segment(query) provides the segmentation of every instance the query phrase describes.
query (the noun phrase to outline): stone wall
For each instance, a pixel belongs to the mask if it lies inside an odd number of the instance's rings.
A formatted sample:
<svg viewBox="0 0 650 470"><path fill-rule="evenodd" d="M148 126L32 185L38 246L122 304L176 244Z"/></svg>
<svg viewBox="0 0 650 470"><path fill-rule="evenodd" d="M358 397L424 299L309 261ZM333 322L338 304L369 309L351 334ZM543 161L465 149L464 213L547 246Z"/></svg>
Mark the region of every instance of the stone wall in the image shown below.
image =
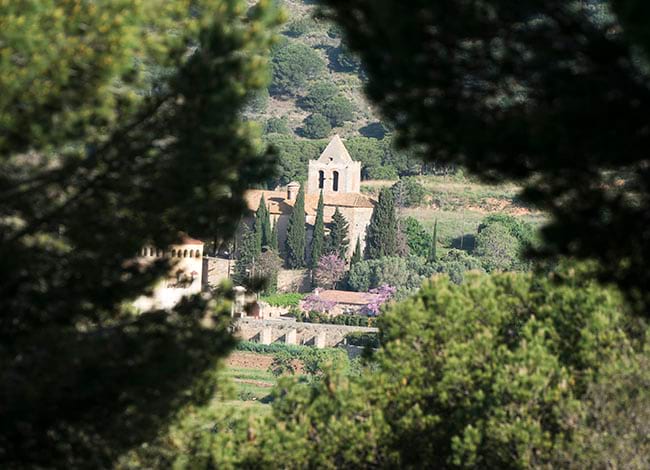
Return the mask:
<svg viewBox="0 0 650 470"><path fill-rule="evenodd" d="M360 239L362 251L365 250L366 229L370 222L373 210L372 208L354 208L342 207L340 210L342 214L347 220L349 225L348 230L348 237L349 241L348 250L348 258L351 257L356 246L357 239Z"/></svg>
<svg viewBox="0 0 650 470"><path fill-rule="evenodd" d="M318 324L298 322L293 319L268 319L260 320L248 318L243 318L235 320L235 334L243 340L259 342L263 344L269 344L277 342L288 344L311 345L317 347L335 347L344 343L344 339L347 334L355 332L378 332L378 328L341 325Z"/></svg>
<svg viewBox="0 0 650 470"><path fill-rule="evenodd" d="M217 287L222 281L228 279L231 275L234 268L235 261L217 257L205 257L203 260L203 273L202 284L205 290ZM278 290L281 292L311 292L311 282L310 273L308 269L298 270L293 270L281 269L278 273Z"/></svg>
<svg viewBox="0 0 650 470"><path fill-rule="evenodd" d="M215 257L205 257L203 260L203 275L202 284L204 288L208 288L210 289L215 288L223 281L229 278L234 266L235 260L231 260Z"/></svg>
<svg viewBox="0 0 650 470"><path fill-rule="evenodd" d="M302 293L311 292L311 280L309 270L305 269L301 270L291 270L281 269L278 273L278 277L277 288L279 292L300 292Z"/></svg>

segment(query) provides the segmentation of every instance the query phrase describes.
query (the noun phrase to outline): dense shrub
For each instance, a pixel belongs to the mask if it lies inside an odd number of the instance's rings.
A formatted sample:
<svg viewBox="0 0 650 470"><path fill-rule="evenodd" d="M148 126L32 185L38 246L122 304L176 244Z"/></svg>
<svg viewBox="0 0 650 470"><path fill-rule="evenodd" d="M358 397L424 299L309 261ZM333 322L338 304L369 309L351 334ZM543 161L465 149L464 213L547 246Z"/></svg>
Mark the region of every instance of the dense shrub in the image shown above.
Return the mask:
<svg viewBox="0 0 650 470"><path fill-rule="evenodd" d="M476 238L474 253L481 261L485 270L489 272L498 271L506 271L514 268L520 252L518 240L514 237L506 226L500 223L492 223L479 232Z"/></svg>
<svg viewBox="0 0 650 470"><path fill-rule="evenodd" d="M460 284L464 281L464 276L467 271L483 271L482 262L465 251L456 249L450 249L443 257L439 258L430 265L436 273L447 274L452 282L456 284Z"/></svg>
<svg viewBox="0 0 650 470"><path fill-rule="evenodd" d="M306 17L304 18L300 18L290 22L286 27L285 34L291 37L298 37L303 35L313 30L315 26L314 21L310 18Z"/></svg>
<svg viewBox="0 0 650 470"><path fill-rule="evenodd" d="M274 187L277 185L285 185L292 181L304 181L307 176L308 161L311 159L317 159L327 142L317 142L306 140L297 139L292 136L277 134L265 135L265 142L271 146L276 152L278 156L277 163L277 173L271 177L268 182L269 187Z"/></svg>
<svg viewBox="0 0 650 470"><path fill-rule="evenodd" d="M516 270L526 270L530 269L532 265L530 260L526 258L526 251L535 246L538 242L538 235L531 224L519 218L504 214L491 214L483 219L477 230L479 234L493 224L499 224L506 228L509 234L513 236L517 241L517 257L512 261L511 269Z"/></svg>
<svg viewBox="0 0 650 470"><path fill-rule="evenodd" d="M304 372L310 375L318 375L331 366L347 369L349 366L349 359L346 352L342 349L338 348L319 349L312 347L305 349L299 358L302 363Z"/></svg>
<svg viewBox="0 0 650 470"><path fill-rule="evenodd" d="M325 66L323 61L319 54L312 48L306 45L299 43L290 43L273 51L273 55L271 63L272 67L272 79L270 88L271 94L292 96L297 94L306 86L308 81L317 78L323 71Z"/></svg>
<svg viewBox="0 0 650 470"><path fill-rule="evenodd" d="M236 350L264 354L272 354L284 351L289 352L293 357L298 357L310 346L288 345L281 343L263 344L250 341L241 341L237 343Z"/></svg>
<svg viewBox="0 0 650 470"><path fill-rule="evenodd" d="M351 121L354 117L354 106L348 99L341 95L337 95L323 102L322 108L319 110L329 121L332 127L342 126L347 121Z"/></svg>
<svg viewBox="0 0 650 470"><path fill-rule="evenodd" d="M378 333L353 332L346 335L346 340L349 345L371 348L380 348L380 343Z"/></svg>
<svg viewBox="0 0 650 470"><path fill-rule="evenodd" d="M398 171L394 167L390 165L384 166L374 166L367 168L367 177L370 179L389 180L393 180L397 179L399 175Z"/></svg>
<svg viewBox="0 0 650 470"><path fill-rule="evenodd" d="M386 126L382 122L378 121L376 122L372 122L360 128L359 132L363 137L377 139L383 139L388 132Z"/></svg>
<svg viewBox="0 0 650 470"><path fill-rule="evenodd" d="M431 249L432 241L432 235L422 226L418 220L413 217L408 217L400 221L400 228L406 237L406 241L408 246L409 254L415 256L427 258Z"/></svg>
<svg viewBox="0 0 650 470"><path fill-rule="evenodd" d="M409 207L420 206L425 202L425 198L427 194L427 190L413 177L403 177L392 186L391 189L395 197L396 206L401 207Z"/></svg>
<svg viewBox="0 0 650 470"><path fill-rule="evenodd" d="M267 120L265 124L264 131L265 134L274 134L272 133L281 134L291 134L286 117L279 118L273 117Z"/></svg>
<svg viewBox="0 0 650 470"><path fill-rule="evenodd" d="M329 323L334 324L340 325L355 326L370 327L375 326L376 318L363 315L355 314L343 314L334 317L330 319Z"/></svg>
<svg viewBox="0 0 650 470"><path fill-rule="evenodd" d="M302 132L305 137L313 139L318 139L326 137L330 134L332 129L329 120L321 114L315 113L308 116L305 120L302 128Z"/></svg>
<svg viewBox="0 0 650 470"><path fill-rule="evenodd" d="M398 297L403 297L414 290L419 288L424 279L433 273L432 268L426 264L426 259L413 256L408 258L394 257L385 257L372 260L360 261L351 267L348 281L351 288L357 291L365 292L385 284L395 287L398 291Z"/></svg>
<svg viewBox="0 0 650 470"><path fill-rule="evenodd" d="M322 313L313 311L307 314L299 310L290 312L291 315L295 317L297 321L308 323L317 323L337 325L355 326L370 327L375 326L376 318L358 314L344 314L333 316L326 313Z"/></svg>
<svg viewBox="0 0 650 470"><path fill-rule="evenodd" d="M353 137L346 140L345 144L352 158L356 161L361 162L362 170L362 178L366 179L375 177L369 173L375 168L381 168L385 150L383 142L377 139L362 137Z"/></svg>
<svg viewBox="0 0 650 470"><path fill-rule="evenodd" d="M275 377L277 377L288 374L293 375L296 370L294 362L295 358L291 353L285 350L283 350L275 353L271 364L268 369Z"/></svg>
<svg viewBox="0 0 650 470"><path fill-rule="evenodd" d="M338 94L338 89L336 85L329 81L322 81L314 84L309 87L308 92L305 97L301 98L298 102L300 107L308 111L312 111L321 112L327 102L333 98Z"/></svg>
<svg viewBox="0 0 650 470"><path fill-rule="evenodd" d="M333 127L340 126L345 122L354 119L354 106L348 99L339 94L337 86L333 83L329 82L318 82L310 87L308 92L305 97L298 100L298 104L303 109L324 115Z"/></svg>
<svg viewBox="0 0 650 470"><path fill-rule="evenodd" d="M526 246L534 244L536 234L532 225L524 220L505 214L491 214L484 218L481 222L478 228L479 233L492 224L498 223L504 226L512 236L514 236L521 244Z"/></svg>

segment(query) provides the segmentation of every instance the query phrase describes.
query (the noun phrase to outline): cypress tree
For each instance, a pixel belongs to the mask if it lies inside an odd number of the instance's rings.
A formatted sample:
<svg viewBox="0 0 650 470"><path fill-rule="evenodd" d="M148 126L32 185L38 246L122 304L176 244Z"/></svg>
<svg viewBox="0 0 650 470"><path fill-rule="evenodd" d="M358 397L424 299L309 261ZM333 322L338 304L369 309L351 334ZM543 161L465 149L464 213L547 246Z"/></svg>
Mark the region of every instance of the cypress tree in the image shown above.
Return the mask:
<svg viewBox="0 0 650 470"><path fill-rule="evenodd" d="M327 243L327 253L333 253L338 255L341 259L346 260L347 258L347 251L349 243L348 237L348 222L337 207L333 216L330 228L330 232Z"/></svg>
<svg viewBox="0 0 650 470"><path fill-rule="evenodd" d="M354 252L353 253L351 260L351 266L358 262L362 260L362 252L361 248L360 239L358 236Z"/></svg>
<svg viewBox="0 0 650 470"><path fill-rule="evenodd" d="M290 269L301 268L305 266L305 257L306 239L304 202L305 198L303 185L299 190L292 214L289 220L287 230L286 248L287 252L287 263Z"/></svg>
<svg viewBox="0 0 650 470"><path fill-rule="evenodd" d="M428 261L433 262L437 261L437 218L434 223L434 227L433 231L432 242L428 258Z"/></svg>
<svg viewBox="0 0 650 470"><path fill-rule="evenodd" d="M270 246L271 242L271 229L270 216L264 196L262 195L255 217L255 232L259 248L258 252L261 252L261 248L265 246Z"/></svg>
<svg viewBox="0 0 650 470"><path fill-rule="evenodd" d="M241 241L239 247L233 273L233 281L237 284L242 285L246 285L252 274L252 270L253 264L259 253L257 251L257 243L258 239L256 233L249 228L247 224L242 223Z"/></svg>
<svg viewBox="0 0 650 470"><path fill-rule="evenodd" d="M397 252L397 220L395 212L394 198L393 194L389 188L383 188L380 193L378 202L373 211L370 223L367 228L366 247L366 257L370 259L374 259L386 256L394 256Z"/></svg>
<svg viewBox="0 0 650 470"><path fill-rule="evenodd" d="M311 267L314 268L316 267L324 249L325 234L324 229L324 203L323 192L321 191L318 203L311 248Z"/></svg>
<svg viewBox="0 0 650 470"><path fill-rule="evenodd" d="M269 244L271 249L275 252L277 253L279 252L278 233L278 225L277 220L272 226L270 242Z"/></svg>

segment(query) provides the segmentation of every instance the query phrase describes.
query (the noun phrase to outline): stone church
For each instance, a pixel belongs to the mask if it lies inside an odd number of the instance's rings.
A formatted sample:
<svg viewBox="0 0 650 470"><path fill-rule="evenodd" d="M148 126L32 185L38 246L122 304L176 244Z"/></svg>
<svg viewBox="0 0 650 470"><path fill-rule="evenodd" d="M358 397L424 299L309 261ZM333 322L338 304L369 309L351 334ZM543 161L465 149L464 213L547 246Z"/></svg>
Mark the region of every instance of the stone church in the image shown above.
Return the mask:
<svg viewBox="0 0 650 470"><path fill-rule="evenodd" d="M361 164L353 161L339 136L335 135L317 160L309 161L305 195L305 208L307 228L307 241L310 246L320 193L324 194L324 220L327 228L337 207L349 223L348 237L349 241L348 258L352 255L358 238L363 249L365 245L366 228L370 221L375 201L369 197L360 193ZM172 271L155 286L151 295L141 297L134 302L135 309L143 311L153 308L171 308L184 296L199 293L204 288L217 285L223 280L230 277L234 261L230 257L206 256L204 242L183 235L178 244L163 250L151 246L143 247L136 258L138 262L148 264L161 257L169 258L174 264ZM251 215L248 222L252 224L252 215L258 208L263 195L273 223L278 225L278 238L280 249L284 251L287 226L301 184L293 181L285 187L274 190L248 190L245 196ZM300 291L305 292L311 289L310 277L304 272L281 270L278 282L280 290Z"/></svg>
<svg viewBox="0 0 650 470"><path fill-rule="evenodd" d="M317 160L309 160L308 173L305 191L305 210L306 214L308 246L312 236L320 193L323 192L324 200L324 220L327 227L337 207L349 224L348 238L349 242L348 258L352 255L358 238L364 250L366 229L370 221L375 201L369 197L360 193L361 169L360 162L353 161L339 136L335 135ZM296 182L291 182L285 188L273 190L249 190L246 194L247 207L253 212L257 210L263 195L273 223L278 224L278 239L281 252L285 247L287 225L301 185Z"/></svg>

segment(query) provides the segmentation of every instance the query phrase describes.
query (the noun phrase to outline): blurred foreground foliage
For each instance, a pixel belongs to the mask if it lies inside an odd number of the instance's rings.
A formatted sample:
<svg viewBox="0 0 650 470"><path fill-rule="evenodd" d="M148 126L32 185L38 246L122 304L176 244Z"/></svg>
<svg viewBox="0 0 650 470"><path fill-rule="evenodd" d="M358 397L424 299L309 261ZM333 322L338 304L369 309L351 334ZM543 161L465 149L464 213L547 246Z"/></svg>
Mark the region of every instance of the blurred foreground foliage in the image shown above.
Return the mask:
<svg viewBox="0 0 650 470"><path fill-rule="evenodd" d="M103 2L32 0L0 3L0 339L0 461L3 468L108 468L122 452L153 438L186 403L204 403L211 395L215 362L235 344L228 330L228 304L199 297L187 300L172 312L154 311L135 316L128 305L171 269L169 259L159 258L147 265L134 260L143 245L165 248L177 241L181 230L198 237L230 236L244 210L243 191L267 178L273 164L253 128L239 119L239 112L256 90L265 87L268 74L268 52L279 13L265 2L249 10L244 0L112 0Z"/></svg>
<svg viewBox="0 0 650 470"><path fill-rule="evenodd" d="M650 108L650 9L646 0L467 0L461 1L325 0L320 14L337 22L350 49L361 58L368 80L365 90L395 132L396 143L427 161L460 166L490 182L515 181L523 186L522 201L553 216L544 230L539 254L548 257L564 256L601 261L596 273L600 279L616 282L644 317L650 314L650 169L647 152L650 136L646 117Z"/></svg>
<svg viewBox="0 0 650 470"><path fill-rule="evenodd" d="M650 460L650 444L645 417L650 406L648 358L639 331L647 332L647 326L633 322L617 289L605 288L589 279L593 266L562 267L552 276L512 273L485 275L468 274L463 285L456 285L444 276L427 282L418 294L389 308L379 320L381 347L361 370L348 371L334 365L309 382L293 376L281 380L275 391L270 415L215 416L215 408L202 410L202 417L175 437L180 460L193 468L276 468L280 461L283 468L486 468L646 468ZM165 438L158 443L165 449Z"/></svg>

